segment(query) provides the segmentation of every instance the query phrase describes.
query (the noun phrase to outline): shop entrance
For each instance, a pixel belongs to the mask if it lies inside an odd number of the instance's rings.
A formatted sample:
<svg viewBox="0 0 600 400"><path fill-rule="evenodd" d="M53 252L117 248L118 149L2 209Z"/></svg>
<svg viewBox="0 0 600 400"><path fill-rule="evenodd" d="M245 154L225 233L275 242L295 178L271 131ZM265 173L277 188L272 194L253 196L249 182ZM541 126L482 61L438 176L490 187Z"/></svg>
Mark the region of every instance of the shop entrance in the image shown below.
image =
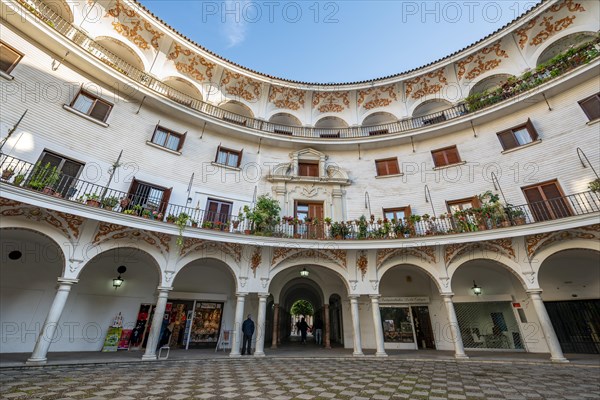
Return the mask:
<svg viewBox="0 0 600 400"><path fill-rule="evenodd" d="M600 354L600 300L576 300L572 301L556 301L544 302L563 351L566 353L577 353Z"/></svg>
<svg viewBox="0 0 600 400"><path fill-rule="evenodd" d="M402 305L382 304L380 309L383 326L384 336L384 341L390 348L411 349L436 349L430 318L428 305Z"/></svg>

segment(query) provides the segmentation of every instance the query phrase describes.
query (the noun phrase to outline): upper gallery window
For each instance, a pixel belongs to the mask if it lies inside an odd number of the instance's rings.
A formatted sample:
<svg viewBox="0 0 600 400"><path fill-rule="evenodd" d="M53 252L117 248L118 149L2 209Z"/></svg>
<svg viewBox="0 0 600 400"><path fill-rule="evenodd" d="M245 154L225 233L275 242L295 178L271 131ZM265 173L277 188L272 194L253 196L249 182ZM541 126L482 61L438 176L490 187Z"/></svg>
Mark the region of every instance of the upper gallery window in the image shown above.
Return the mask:
<svg viewBox="0 0 600 400"><path fill-rule="evenodd" d="M165 128L161 126L157 125L153 134L151 142L158 145L174 151L180 151L183 145L185 138L185 134L181 134Z"/></svg>
<svg viewBox="0 0 600 400"><path fill-rule="evenodd" d="M600 118L600 92L594 95L587 98L583 100L579 101L579 104L590 121Z"/></svg>
<svg viewBox="0 0 600 400"><path fill-rule="evenodd" d="M226 148L219 146L217 152L215 161L216 163L232 167L239 168L241 163L242 153L244 151L239 151Z"/></svg>
<svg viewBox="0 0 600 400"><path fill-rule="evenodd" d="M461 161L458 151L456 146L452 146L440 149L431 151L433 158L435 167L441 167L454 164L460 163Z"/></svg>
<svg viewBox="0 0 600 400"><path fill-rule="evenodd" d="M377 176L396 175L400 173L398 162L397 158L395 156L394 158L375 160Z"/></svg>

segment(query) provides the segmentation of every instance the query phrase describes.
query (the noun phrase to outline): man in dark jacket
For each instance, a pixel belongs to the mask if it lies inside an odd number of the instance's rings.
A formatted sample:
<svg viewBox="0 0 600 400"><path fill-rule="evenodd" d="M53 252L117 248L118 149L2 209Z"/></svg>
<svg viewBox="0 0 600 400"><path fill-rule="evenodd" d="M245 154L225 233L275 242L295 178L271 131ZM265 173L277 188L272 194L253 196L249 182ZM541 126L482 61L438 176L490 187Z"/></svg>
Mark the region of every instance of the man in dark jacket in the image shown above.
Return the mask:
<svg viewBox="0 0 600 400"><path fill-rule="evenodd" d="M251 318L251 314L248 314L247 319L243 322L242 327L243 339L243 343L241 352L242 356L246 354L251 355L251 343L253 334L255 329L255 325Z"/></svg>

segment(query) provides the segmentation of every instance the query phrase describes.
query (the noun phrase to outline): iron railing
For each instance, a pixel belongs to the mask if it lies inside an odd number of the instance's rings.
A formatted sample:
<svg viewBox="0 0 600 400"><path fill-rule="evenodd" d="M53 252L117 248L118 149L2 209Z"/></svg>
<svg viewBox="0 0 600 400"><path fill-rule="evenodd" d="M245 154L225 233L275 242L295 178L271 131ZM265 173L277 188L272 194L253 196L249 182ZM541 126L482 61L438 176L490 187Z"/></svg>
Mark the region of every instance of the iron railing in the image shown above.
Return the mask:
<svg viewBox="0 0 600 400"><path fill-rule="evenodd" d="M380 125L339 128L320 128L291 126L273 123L233 113L183 93L131 65L95 41L84 32L64 19L42 0L16 0L29 12L99 60L143 86L154 92L201 113L235 125L277 136L319 139L333 139L358 138L385 135L405 132L457 118L477 110L518 95L541 82L539 74L534 76L531 84L521 85L521 81L515 83L513 90L509 88L500 94L489 94L475 99L468 104L463 102L441 111L422 116L408 118ZM539 73L549 75L544 80L555 77L577 66L589 61L589 57L581 57L552 71L543 71Z"/></svg>
<svg viewBox="0 0 600 400"><path fill-rule="evenodd" d="M240 215L222 214L163 201L162 194L155 194L151 191L124 192L64 174L48 163L32 163L0 153L0 166L2 182L67 200L82 203L106 210L159 221L178 223L182 227L193 227L262 236L326 240L397 239L486 231L506 227L582 215L600 211L600 193L589 191L522 205L503 205L499 203L485 204L481 208L434 216L426 215L412 215L408 219L398 220L377 219L373 216L346 221L314 220L300 221L292 217L274 217L271 222L258 225Z"/></svg>

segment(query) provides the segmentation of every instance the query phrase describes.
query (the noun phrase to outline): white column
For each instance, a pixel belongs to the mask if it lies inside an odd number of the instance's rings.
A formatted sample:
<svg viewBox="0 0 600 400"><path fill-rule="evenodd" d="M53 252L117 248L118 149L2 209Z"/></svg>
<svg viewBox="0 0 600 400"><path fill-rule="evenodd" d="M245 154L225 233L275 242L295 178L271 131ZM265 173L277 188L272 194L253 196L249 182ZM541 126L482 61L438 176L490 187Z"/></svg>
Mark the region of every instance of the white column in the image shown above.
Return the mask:
<svg viewBox="0 0 600 400"><path fill-rule="evenodd" d="M272 344L271 348L276 349L277 347L279 331L279 304L274 304L273 314L273 325L272 340Z"/></svg>
<svg viewBox="0 0 600 400"><path fill-rule="evenodd" d="M154 311L151 328L146 347L145 353L142 357L143 361L157 360L156 352L156 348L159 342L162 325L169 293L174 288L170 287L164 287L158 286L158 295L156 304Z"/></svg>
<svg viewBox="0 0 600 400"><path fill-rule="evenodd" d="M376 346L377 348L375 356L387 357L384 347L384 339L379 302L380 295L370 295L373 315L373 321L375 330Z"/></svg>
<svg viewBox="0 0 600 400"><path fill-rule="evenodd" d="M353 325L353 337L354 347L353 356L363 356L360 329L359 314L358 299L359 295L350 295L351 309L351 314Z"/></svg>
<svg viewBox="0 0 600 400"><path fill-rule="evenodd" d="M259 300L259 304L257 322L256 344L255 349L254 356L265 356L264 349L265 334L266 312L266 307L268 295L269 294L262 293L258 294Z"/></svg>
<svg viewBox="0 0 600 400"><path fill-rule="evenodd" d="M54 337L55 332L63 311L71 289L73 284L78 283L77 279L58 278L58 286L56 294L49 311L43 326L37 338L35 346L31 357L27 360L26 364L33 365L45 364L47 360L47 354Z"/></svg>
<svg viewBox="0 0 600 400"><path fill-rule="evenodd" d="M452 299L454 293L442 293L441 295L444 300L446 306L450 328L455 350L455 358L460 359L468 359L468 356L465 354L464 349L462 338L459 327L457 318Z"/></svg>
<svg viewBox="0 0 600 400"><path fill-rule="evenodd" d="M245 297L248 293L236 293L237 299L235 314L235 318L234 325L232 341L232 346L230 354L230 357L236 357L241 356L240 352L241 344L241 326L243 322L244 307L245 301Z"/></svg>
<svg viewBox="0 0 600 400"><path fill-rule="evenodd" d="M551 361L556 362L569 362L564 356L563 352L548 314L546 308L540 295L542 291L541 289L527 290L528 295L532 302L538 318L543 333L549 348L551 356Z"/></svg>

